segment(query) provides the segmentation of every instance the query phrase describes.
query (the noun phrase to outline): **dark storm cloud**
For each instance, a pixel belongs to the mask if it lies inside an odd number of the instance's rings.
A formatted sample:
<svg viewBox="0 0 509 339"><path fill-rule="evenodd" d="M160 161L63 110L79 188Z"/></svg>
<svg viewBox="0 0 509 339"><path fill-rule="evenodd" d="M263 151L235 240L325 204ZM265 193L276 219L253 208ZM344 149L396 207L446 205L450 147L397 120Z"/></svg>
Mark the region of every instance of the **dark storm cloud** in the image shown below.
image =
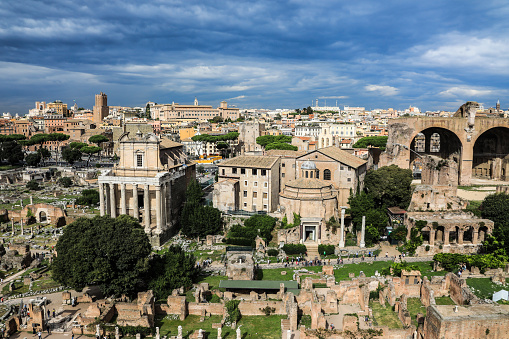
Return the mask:
<svg viewBox="0 0 509 339"><path fill-rule="evenodd" d="M80 106L92 106L93 94L107 91L111 104L140 106L149 101L190 103L197 95L202 102L215 104L226 98L243 107L305 107L316 97L340 97L340 104L402 108L412 104L427 109L454 109L457 102L471 99L489 103L507 95L508 49L508 6L502 1L428 1L424 2L398 1L214 1L39 1L0 2L0 111L25 111L37 100L79 100Z"/></svg>

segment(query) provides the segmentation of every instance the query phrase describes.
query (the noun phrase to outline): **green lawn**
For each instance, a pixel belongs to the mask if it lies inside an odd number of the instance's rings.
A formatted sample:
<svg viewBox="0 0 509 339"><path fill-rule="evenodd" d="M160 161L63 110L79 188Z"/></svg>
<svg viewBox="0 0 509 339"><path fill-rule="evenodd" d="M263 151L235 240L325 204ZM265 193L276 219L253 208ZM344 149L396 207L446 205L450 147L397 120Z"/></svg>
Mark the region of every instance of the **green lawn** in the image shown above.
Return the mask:
<svg viewBox="0 0 509 339"><path fill-rule="evenodd" d="M336 281L347 280L352 280L349 277L349 273L354 273L357 278L362 270L368 277L373 276L377 270L381 274L382 270L392 265L392 261L376 261L371 263L366 262L353 264L344 264L342 268L336 269L334 272ZM419 269L423 276L431 277L432 276L445 276L448 272L446 271L432 272L432 261L428 262L421 262L411 263L412 265L416 265Z"/></svg>
<svg viewBox="0 0 509 339"><path fill-rule="evenodd" d="M491 299L494 292L500 291L506 287L492 283L490 278L467 278L466 282L476 296L483 299Z"/></svg>
<svg viewBox="0 0 509 339"><path fill-rule="evenodd" d="M454 301L448 296L443 296L445 297L435 297L436 306L437 305L456 305Z"/></svg>
<svg viewBox="0 0 509 339"><path fill-rule="evenodd" d="M200 317L195 315L189 315L184 321L176 320L171 320L167 318L157 318L155 324L160 327L160 332L161 336L176 336L178 332L178 326L181 325L183 330L183 337L188 338L192 331L203 329L210 338L217 338L217 329L212 329L212 324L221 322L222 316L213 316L206 318L204 322L200 322ZM270 316L243 316L238 324L241 328L242 338L261 338L276 339L281 338L281 331L280 327L281 321L285 316L272 315ZM222 332L223 339L225 338L232 339L236 338L235 330L228 327L223 327Z"/></svg>
<svg viewBox="0 0 509 339"><path fill-rule="evenodd" d="M375 301L369 303L369 305L373 312L374 323L378 326L383 326L381 325L387 326L391 329L399 329L404 328L396 313L392 309L390 305L386 304L385 307L381 306L379 302Z"/></svg>
<svg viewBox="0 0 509 339"><path fill-rule="evenodd" d="M208 283L209 285L209 289L211 290L220 288L219 287L219 282L222 280L228 280L228 278L227 276L217 275L215 276L203 276L199 277L198 282L199 283Z"/></svg>
<svg viewBox="0 0 509 339"><path fill-rule="evenodd" d="M292 267L273 269L262 269L262 278L258 280L281 281L288 281L293 280L293 275L295 270L305 269L311 272L322 272L322 266L316 266L304 267L298 266L300 267ZM285 275L281 275L282 270L288 273Z"/></svg>
<svg viewBox="0 0 509 339"><path fill-rule="evenodd" d="M407 308L410 314L412 322L416 327L418 326L417 319L416 317L418 313L422 313L425 317L426 315L426 307L423 306L420 299L418 298L408 298L407 301Z"/></svg>

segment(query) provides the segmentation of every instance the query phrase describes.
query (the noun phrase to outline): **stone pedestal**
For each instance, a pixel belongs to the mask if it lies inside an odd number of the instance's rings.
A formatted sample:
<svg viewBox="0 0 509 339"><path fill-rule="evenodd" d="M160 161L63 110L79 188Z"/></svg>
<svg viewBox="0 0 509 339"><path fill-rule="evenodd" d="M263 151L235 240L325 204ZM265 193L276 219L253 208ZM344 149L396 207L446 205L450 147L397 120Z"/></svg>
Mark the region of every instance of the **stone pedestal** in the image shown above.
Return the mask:
<svg viewBox="0 0 509 339"><path fill-rule="evenodd" d="M182 333L182 326L180 325L179 324L178 329L177 339L181 339L183 338Z"/></svg>

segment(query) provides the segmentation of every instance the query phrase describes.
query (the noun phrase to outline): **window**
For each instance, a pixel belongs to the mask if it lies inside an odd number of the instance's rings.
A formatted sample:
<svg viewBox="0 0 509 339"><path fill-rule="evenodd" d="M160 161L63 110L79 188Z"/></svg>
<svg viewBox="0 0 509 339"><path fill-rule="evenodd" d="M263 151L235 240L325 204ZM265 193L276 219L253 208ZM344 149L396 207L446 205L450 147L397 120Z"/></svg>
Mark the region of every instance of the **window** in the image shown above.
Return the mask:
<svg viewBox="0 0 509 339"><path fill-rule="evenodd" d="M342 172L344 170L344 166L341 166L340 169Z"/></svg>
<svg viewBox="0 0 509 339"><path fill-rule="evenodd" d="M268 199L268 193L264 192L263 195L263 199Z"/></svg>
<svg viewBox="0 0 509 339"><path fill-rule="evenodd" d="M263 209L266 210L268 209L268 205L264 205Z"/></svg>
<svg viewBox="0 0 509 339"><path fill-rule="evenodd" d="M350 182L351 182L351 178L347 178L347 181Z"/></svg>
<svg viewBox="0 0 509 339"><path fill-rule="evenodd" d="M266 176L266 170L261 170L261 174L262 176Z"/></svg>
<svg viewBox="0 0 509 339"><path fill-rule="evenodd" d="M256 187L257 187L258 182L255 181L253 185Z"/></svg>
<svg viewBox="0 0 509 339"><path fill-rule="evenodd" d="M247 203L244 203L244 207L247 207Z"/></svg>
<svg viewBox="0 0 509 339"><path fill-rule="evenodd" d="M222 169L222 175L225 175L225 169Z"/></svg>
<svg viewBox="0 0 509 339"><path fill-rule="evenodd" d="M285 163L282 163L282 167L285 167Z"/></svg>
<svg viewBox="0 0 509 339"><path fill-rule="evenodd" d="M264 182L264 187L267 188L268 186L268 182Z"/></svg>
<svg viewBox="0 0 509 339"><path fill-rule="evenodd" d="M248 181L244 181L244 185L247 186L248 185Z"/></svg>
<svg viewBox="0 0 509 339"><path fill-rule="evenodd" d="M319 171L317 171L316 174L316 179L319 179Z"/></svg>
<svg viewBox="0 0 509 339"><path fill-rule="evenodd" d="M253 192L253 198L258 198L258 192Z"/></svg>
<svg viewBox="0 0 509 339"><path fill-rule="evenodd" d="M232 174L237 174L237 168L232 168Z"/></svg>
<svg viewBox="0 0 509 339"><path fill-rule="evenodd" d="M137 154L137 167L143 167L143 155L141 154Z"/></svg>
<svg viewBox="0 0 509 339"><path fill-rule="evenodd" d="M241 168L241 174L247 174L245 172L245 168Z"/></svg>
<svg viewBox="0 0 509 339"><path fill-rule="evenodd" d="M247 197L248 193L247 195L248 192L247 191L243 191L243 197Z"/></svg>
<svg viewBox="0 0 509 339"><path fill-rule="evenodd" d="M323 176L324 180L331 180L331 174L330 170L326 169L325 171L324 169L324 173Z"/></svg>
<svg viewBox="0 0 509 339"><path fill-rule="evenodd" d="M257 169L252 169L252 175L257 175Z"/></svg>
<svg viewBox="0 0 509 339"><path fill-rule="evenodd" d="M305 172L305 177L308 178L308 171Z"/></svg>
<svg viewBox="0 0 509 339"><path fill-rule="evenodd" d="M311 171L310 174L310 178L313 178L313 171Z"/></svg>
<svg viewBox="0 0 509 339"><path fill-rule="evenodd" d="M283 173L281 174L283 178L285 177L285 173Z"/></svg>

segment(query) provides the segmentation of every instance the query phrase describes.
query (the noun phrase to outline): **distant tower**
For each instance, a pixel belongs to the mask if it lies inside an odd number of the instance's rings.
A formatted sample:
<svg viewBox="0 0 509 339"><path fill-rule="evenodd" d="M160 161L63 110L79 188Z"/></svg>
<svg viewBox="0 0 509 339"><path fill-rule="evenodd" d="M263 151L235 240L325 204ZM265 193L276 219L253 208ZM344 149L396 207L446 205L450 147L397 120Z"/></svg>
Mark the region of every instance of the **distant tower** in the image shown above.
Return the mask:
<svg viewBox="0 0 509 339"><path fill-rule="evenodd" d="M198 101L196 97L195 96L194 105L197 106L198 106Z"/></svg>
<svg viewBox="0 0 509 339"><path fill-rule="evenodd" d="M107 104L107 95L102 92L99 94L95 95L95 104L93 108L93 121L96 123L101 123L106 116L108 116L109 112L109 108Z"/></svg>
<svg viewBox="0 0 509 339"><path fill-rule="evenodd" d="M500 102L498 99L496 105L496 110L499 111L500 109Z"/></svg>

